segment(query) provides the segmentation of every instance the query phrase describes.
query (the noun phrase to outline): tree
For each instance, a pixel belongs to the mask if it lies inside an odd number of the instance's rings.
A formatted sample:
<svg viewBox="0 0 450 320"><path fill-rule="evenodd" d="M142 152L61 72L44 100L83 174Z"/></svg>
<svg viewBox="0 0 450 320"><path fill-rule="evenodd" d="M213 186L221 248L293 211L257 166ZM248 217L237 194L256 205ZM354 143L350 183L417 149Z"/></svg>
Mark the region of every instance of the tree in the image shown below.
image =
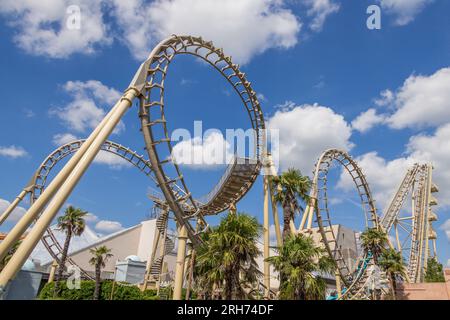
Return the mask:
<svg viewBox="0 0 450 320"><path fill-rule="evenodd" d="M376 228L369 228L362 232L360 236L361 245L365 253L367 254L371 253L373 255L374 263L378 266L378 260L382 252L387 245L388 244L388 240L387 236L385 232Z"/></svg>
<svg viewBox="0 0 450 320"><path fill-rule="evenodd" d="M427 266L425 274L425 282L445 282L445 279L443 271L443 267L441 263L434 257L432 257L428 259Z"/></svg>
<svg viewBox="0 0 450 320"><path fill-rule="evenodd" d="M247 289L258 280L261 276L256 259L261 253L258 248L257 243L261 230L261 226L255 218L243 213L237 214L229 213L226 217L222 219L219 225L211 230L204 238L204 243L198 248L195 271L197 281L207 294L214 294L214 289L222 289L222 298L227 300L247 298Z"/></svg>
<svg viewBox="0 0 450 320"><path fill-rule="evenodd" d="M303 208L298 200L300 199L302 203L308 203L309 199L309 193L311 186L311 181L309 177L301 175L301 171L292 168L277 177L272 177L272 182L277 186L276 191L273 199L283 207L283 239L286 240L290 234L290 223L294 216L295 212L300 212Z"/></svg>
<svg viewBox="0 0 450 320"><path fill-rule="evenodd" d="M294 236L289 236L281 248L277 249L279 255L270 257L267 259L273 266L275 270L286 277L284 281L280 283L280 298L290 300L314 300L325 299L326 289L326 283L324 279L320 274L329 274L336 268L334 260L330 258L325 249L319 246L316 246L312 238L301 234Z"/></svg>
<svg viewBox="0 0 450 320"><path fill-rule="evenodd" d="M62 277L64 270L70 243L72 236L80 236L84 232L85 228L85 222L84 218L87 213L78 208L72 207L74 206L69 206L65 211L65 215L58 217L57 224L57 229L63 231L66 235L63 249L59 263L58 271L56 280L55 291L54 295L56 296L59 295L59 281Z"/></svg>
<svg viewBox="0 0 450 320"><path fill-rule="evenodd" d="M99 300L100 295L101 277L101 269L105 267L106 263L113 255L110 249L105 246L100 247L91 249L89 251L93 257L88 261L91 265L95 266L95 283L94 296L94 300Z"/></svg>
<svg viewBox="0 0 450 320"><path fill-rule="evenodd" d="M15 243L12 247L7 253L5 257L4 257L2 261L0 261L0 273L3 269L8 263L14 254L16 252L22 241L20 239L19 241Z"/></svg>
<svg viewBox="0 0 450 320"><path fill-rule="evenodd" d="M406 277L406 270L404 264L403 258L401 253L393 249L389 248L390 249L383 250L380 257L379 262L380 267L387 273L389 279L390 285L392 292L392 296L394 300L396 299L397 277Z"/></svg>

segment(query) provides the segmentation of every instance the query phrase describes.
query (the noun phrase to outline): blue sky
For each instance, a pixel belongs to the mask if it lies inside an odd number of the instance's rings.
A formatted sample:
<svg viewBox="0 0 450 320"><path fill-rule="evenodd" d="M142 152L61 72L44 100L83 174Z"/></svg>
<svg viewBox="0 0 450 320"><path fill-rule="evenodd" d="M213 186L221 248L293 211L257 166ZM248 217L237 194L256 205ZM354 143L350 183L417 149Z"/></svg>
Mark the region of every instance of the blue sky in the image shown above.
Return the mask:
<svg viewBox="0 0 450 320"><path fill-rule="evenodd" d="M15 197L42 161L59 143L75 137L84 138L128 84L144 57L158 41L172 33L200 35L220 46L237 61L259 95L268 126L280 130L280 163L282 168L295 167L309 175L320 152L331 147L346 149L359 161L369 180L380 211L390 200L407 167L415 161L432 161L435 166L434 178L441 190L437 197L440 203L437 224L439 257L444 264L449 260L450 218L448 210L450 203L450 50L450 2L442 0L355 0L351 1L329 0L231 0L219 2L201 0L121 1L105 0L93 4L86 1L52 1L42 4L25 0L7 1L0 3L0 86L2 94L0 125L0 208ZM170 68L166 86L167 109L170 129L185 128L192 131L195 120L202 120L204 129L250 128L250 122L238 98L220 75L191 57L177 57ZM96 231L103 234L136 224L148 214L152 205L146 196L147 188L153 184L144 176L109 157L103 157L92 166L68 202L83 208L97 217L90 222ZM331 177L334 221L358 229L362 228L362 214L352 201L357 200L354 190L337 168ZM110 138L144 154L143 144L135 105L126 115L120 128ZM223 173L223 167L201 170L183 167L187 182L195 197L207 193ZM253 188L239 204L238 209L262 218L262 186L259 178ZM366 8L373 4L381 6L381 30L368 30ZM66 30L67 8L74 3L81 9L81 29ZM7 231L14 221L9 221L0 230ZM17 218L24 210L18 210L13 217Z"/></svg>

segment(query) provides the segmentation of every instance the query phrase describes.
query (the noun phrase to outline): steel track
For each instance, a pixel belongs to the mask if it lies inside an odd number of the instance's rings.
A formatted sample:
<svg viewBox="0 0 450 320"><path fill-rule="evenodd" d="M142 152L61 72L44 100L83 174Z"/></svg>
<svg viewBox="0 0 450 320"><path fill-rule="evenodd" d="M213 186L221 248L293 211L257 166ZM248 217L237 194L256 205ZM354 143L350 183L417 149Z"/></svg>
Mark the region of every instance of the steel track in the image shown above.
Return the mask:
<svg viewBox="0 0 450 320"><path fill-rule="evenodd" d="M360 287L359 282L366 280L365 269L358 273L356 277L350 283L347 277L351 275L355 272L347 265L342 252L337 244L337 236L332 227L333 225L328 204L327 183L327 178L329 170L334 162L344 168L346 172L350 175L355 184L363 209L365 220L365 226L371 228L378 228L378 219L377 212L370 188L365 176L358 165L347 152L335 149L331 149L324 152L320 157L315 167L312 189L311 199L316 199L315 204L315 212L320 233L325 247L330 257L336 262L339 273L342 280L348 289L346 295L351 296L354 291L360 292ZM359 260L366 260L364 257Z"/></svg>
<svg viewBox="0 0 450 320"><path fill-rule="evenodd" d="M222 207L225 211L235 202L239 201L251 187L255 181L261 168L261 157L264 152L265 142L265 125L262 111L255 92L243 73L239 70L239 66L233 63L230 57L225 55L222 49L218 49L210 42L204 41L201 37L179 36L174 35L158 44L144 64L146 71L145 87L140 102L140 110L141 128L143 133L146 149L160 189L179 223L187 228L188 237L195 246L201 243L200 235L208 226L198 204L193 198L189 190L179 167L171 156L173 147L170 138L165 114L164 87L169 65L176 55L185 54L194 56L206 62L216 70L228 81L239 96L247 111L255 134L254 154L258 162L245 184L234 198ZM180 186L182 190L177 190L172 186L176 183ZM169 171L176 176L169 179ZM191 208L190 212L186 212L185 208Z"/></svg>
<svg viewBox="0 0 450 320"><path fill-rule="evenodd" d="M84 140L79 140L65 144L50 154L39 167L29 184L30 201L31 205L37 200L44 190L50 173L57 163L78 150L84 142ZM109 141L107 141L102 145L101 150L114 154L127 161L147 176L154 179L149 161L142 156L131 150L119 144ZM52 257L54 259L59 263L63 248L56 238L50 227L48 228L41 240L45 247ZM86 278L93 279L86 271L79 267L73 259L68 256L66 264L77 266Z"/></svg>

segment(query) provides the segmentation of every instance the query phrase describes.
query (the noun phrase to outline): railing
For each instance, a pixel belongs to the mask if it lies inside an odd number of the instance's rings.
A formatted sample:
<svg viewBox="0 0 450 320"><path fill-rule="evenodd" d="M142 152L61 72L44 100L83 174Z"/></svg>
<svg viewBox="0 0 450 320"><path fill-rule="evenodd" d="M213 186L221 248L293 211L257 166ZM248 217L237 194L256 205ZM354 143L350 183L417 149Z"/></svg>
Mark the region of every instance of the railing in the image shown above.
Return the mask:
<svg viewBox="0 0 450 320"><path fill-rule="evenodd" d="M239 165L248 165L253 162L257 165L257 160L249 158L245 158L241 157L233 156L233 158L228 165L227 168L219 181L211 191L207 194L201 197L198 201L206 205L210 203L214 199L225 184L234 171L235 167Z"/></svg>

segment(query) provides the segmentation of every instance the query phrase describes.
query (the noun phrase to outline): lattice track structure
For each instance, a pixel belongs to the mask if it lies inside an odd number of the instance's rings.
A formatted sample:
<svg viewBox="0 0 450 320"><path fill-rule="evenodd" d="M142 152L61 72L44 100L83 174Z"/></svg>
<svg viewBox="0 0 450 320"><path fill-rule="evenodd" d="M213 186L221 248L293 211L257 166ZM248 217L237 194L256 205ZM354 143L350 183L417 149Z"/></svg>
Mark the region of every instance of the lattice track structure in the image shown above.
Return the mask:
<svg viewBox="0 0 450 320"><path fill-rule="evenodd" d="M149 175L154 177L165 201L174 215L181 230L186 230L187 237L195 247L201 243L200 234L209 228L204 216L208 214L215 214L228 209L240 200L252 186L259 174L263 157L267 155L266 147L265 124L262 111L255 92L249 82L236 64L219 48L199 37L173 35L159 43L152 51L147 59L140 67L123 95L47 187L12 229L0 245L0 255L4 256L35 220L39 219L0 274L0 294L2 294L8 283L16 274L40 239L45 236L45 231L99 152L109 136L136 99L139 101L139 116L146 149L149 157L148 161ZM253 154L242 163L233 164L232 169L219 188L212 191L213 195L208 210L202 210L201 204L194 200L186 184L180 169L172 157L172 144L170 140L165 113L164 95L165 89L164 84L170 63L176 56L182 54L191 55L206 62L219 72L230 84L239 96L248 114L254 134ZM15 200L10 207L18 204Z"/></svg>
<svg viewBox="0 0 450 320"><path fill-rule="evenodd" d="M145 86L144 93L140 100L140 118L147 152L160 188L168 205L173 212L178 222L186 227L189 239L196 247L201 241L199 235L209 227L203 216L209 213L202 210L189 191L179 167L171 156L173 147L170 140L165 113L164 93L165 89L164 85L170 63L177 55L185 54L194 56L206 62L219 72L232 86L240 98L248 113L254 133L255 140L253 154L256 162L246 170L246 176L236 181L237 183L228 190L224 190L222 194L227 195L220 199L221 205L213 209L212 213L217 213L227 209L242 198L253 184L259 174L261 166L261 158L265 151L265 125L262 111L255 92L251 87L251 83L246 79L245 74L239 70L239 66L233 63L231 57L224 55L223 50L213 46L212 42L208 42L199 37L183 36L173 36L157 45L141 68L145 68ZM175 182L182 188L183 195L180 195L180 191L172 187ZM176 177L170 178L169 171L175 173ZM167 155L163 159L161 155Z"/></svg>
<svg viewBox="0 0 450 320"><path fill-rule="evenodd" d="M38 199L45 189L49 175L54 167L61 161L79 150L85 140L78 140L66 144L58 148L47 157L39 167L27 186L24 190L29 194L31 206ZM123 159L132 165L148 177L152 178L151 174L152 170L149 161L142 156L126 147L114 142L107 141L102 145L101 150L115 155ZM41 240L47 250L53 259L60 263L60 259L63 249L61 245L56 238L51 228L47 228L44 235ZM83 276L89 279L94 278L77 265L75 261L68 255L66 264L71 265L78 266Z"/></svg>
<svg viewBox="0 0 450 320"><path fill-rule="evenodd" d="M315 221L319 230L323 244L329 255L336 263L339 276L347 289L342 295L342 299L368 299L363 288L366 286L369 275L367 273L368 267L373 263L371 257L364 256L360 257L358 265L362 264L362 268L355 269L348 265L344 256L338 245L338 241L336 233L333 227L332 219L330 209L328 203L328 187L327 183L329 170L336 164L342 166L345 171L350 175L356 187L361 203L366 228L379 228L378 217L376 207L367 180L361 169L358 165L347 152L336 149L329 149L324 152L318 160L315 167L310 196L310 202L306 208L298 231L307 234L312 232L313 216L317 217Z"/></svg>
<svg viewBox="0 0 450 320"><path fill-rule="evenodd" d="M432 178L433 165L429 164L422 164L416 163L408 170L391 202L381 220L381 227L390 235L397 250L402 253L407 267L407 281L414 283L423 282L428 260L429 257L436 256L436 233L433 228L433 222L437 220L437 215L433 212L432 207L438 204L433 194L439 191L437 186L433 183ZM409 200L411 200L411 207L405 207Z"/></svg>

